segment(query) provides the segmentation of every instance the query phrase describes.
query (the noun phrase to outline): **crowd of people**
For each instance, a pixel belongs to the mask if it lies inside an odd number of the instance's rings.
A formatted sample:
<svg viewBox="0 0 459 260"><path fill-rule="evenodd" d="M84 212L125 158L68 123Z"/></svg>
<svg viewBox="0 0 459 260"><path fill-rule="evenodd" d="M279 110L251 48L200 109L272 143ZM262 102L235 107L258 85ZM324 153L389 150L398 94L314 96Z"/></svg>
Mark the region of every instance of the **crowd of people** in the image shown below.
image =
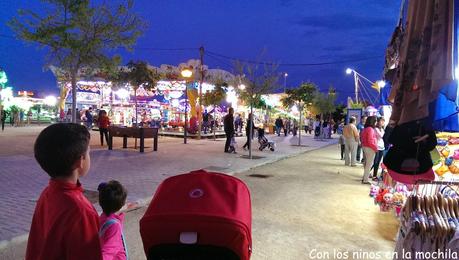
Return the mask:
<svg viewBox="0 0 459 260"><path fill-rule="evenodd" d="M229 107L227 115L224 116L223 123L226 140L224 152L229 153L227 152L236 153L235 149L232 144L235 144L234 136L241 134L244 128L247 140L242 147L244 150L250 147L250 125L252 125L252 138L254 137L257 129L253 116L250 113L246 120L238 113L234 118L234 109ZM305 134L313 134L315 139L331 139L332 134L339 131L339 125L335 123L333 119L327 120L321 120L319 116L314 119L311 117L306 117L303 122L302 126ZM300 130L298 119L278 116L274 122L274 131L278 137L291 135L296 136Z"/></svg>
<svg viewBox="0 0 459 260"><path fill-rule="evenodd" d="M350 117L348 124L344 125L340 134L340 142L339 140L341 154L341 158L344 162L346 166L356 167L358 162L359 163L363 164L364 171L361 182L364 184L370 184L370 178L375 181L382 178L382 173L378 174L384 154L388 150L389 146L386 132L389 132L391 126L389 125L385 126L385 118L373 116L365 117L365 116L361 118L360 122L356 124L356 117Z"/></svg>

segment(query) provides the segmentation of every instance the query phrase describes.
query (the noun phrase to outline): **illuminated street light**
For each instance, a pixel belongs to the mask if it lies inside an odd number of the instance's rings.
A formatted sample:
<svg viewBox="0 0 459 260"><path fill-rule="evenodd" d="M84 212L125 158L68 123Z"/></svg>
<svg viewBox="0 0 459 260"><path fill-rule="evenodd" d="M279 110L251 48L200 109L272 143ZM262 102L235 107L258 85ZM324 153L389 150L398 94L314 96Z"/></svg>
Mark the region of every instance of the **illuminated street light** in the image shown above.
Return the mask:
<svg viewBox="0 0 459 260"><path fill-rule="evenodd" d="M191 77L193 73L190 69L186 68L184 68L181 72L182 77L186 78L190 78Z"/></svg>
<svg viewBox="0 0 459 260"><path fill-rule="evenodd" d="M242 84L237 87L241 90L245 90L246 88L247 87L243 84Z"/></svg>
<svg viewBox="0 0 459 260"><path fill-rule="evenodd" d="M185 114L184 133L184 144L188 143L187 142L187 132L188 126L187 128L188 120L188 110L187 112L188 106L187 85L187 83L189 82L185 82ZM193 73L191 69L187 68L183 68L181 72L182 77L183 77L187 80L192 77Z"/></svg>
<svg viewBox="0 0 459 260"><path fill-rule="evenodd" d="M120 89L115 92L118 97L122 99L125 99L129 97L129 91L123 88L121 89Z"/></svg>
<svg viewBox="0 0 459 260"><path fill-rule="evenodd" d="M57 98L54 96L47 96L46 98L45 96L44 103L45 104L48 106L55 106L57 103Z"/></svg>
<svg viewBox="0 0 459 260"><path fill-rule="evenodd" d="M379 88L379 89L383 88L386 84L385 81L382 80L378 81L375 83L370 80L356 71L356 70L349 68L346 69L346 74L348 75L352 74L354 75L355 91L355 99L358 104L358 98L359 84L360 78L364 79L365 80L371 84L372 86L376 84Z"/></svg>
<svg viewBox="0 0 459 260"><path fill-rule="evenodd" d="M284 94L286 91L286 79L288 75L288 73L284 73Z"/></svg>

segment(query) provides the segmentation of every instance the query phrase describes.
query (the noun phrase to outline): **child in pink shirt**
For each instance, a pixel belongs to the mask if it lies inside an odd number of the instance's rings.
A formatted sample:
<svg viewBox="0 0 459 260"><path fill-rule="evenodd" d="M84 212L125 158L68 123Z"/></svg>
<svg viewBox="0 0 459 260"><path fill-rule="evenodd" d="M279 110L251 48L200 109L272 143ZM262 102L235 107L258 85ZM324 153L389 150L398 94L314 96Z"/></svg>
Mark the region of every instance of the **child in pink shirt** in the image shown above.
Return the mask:
<svg viewBox="0 0 459 260"><path fill-rule="evenodd" d="M102 250L102 255L104 260L123 260L127 259L127 249L123 232L123 228L124 214L114 214L119 211L126 202L127 192L123 186L117 181L113 180L106 183L101 183L98 188L99 192L99 203L103 210L103 212L99 218L100 224L99 238Z"/></svg>

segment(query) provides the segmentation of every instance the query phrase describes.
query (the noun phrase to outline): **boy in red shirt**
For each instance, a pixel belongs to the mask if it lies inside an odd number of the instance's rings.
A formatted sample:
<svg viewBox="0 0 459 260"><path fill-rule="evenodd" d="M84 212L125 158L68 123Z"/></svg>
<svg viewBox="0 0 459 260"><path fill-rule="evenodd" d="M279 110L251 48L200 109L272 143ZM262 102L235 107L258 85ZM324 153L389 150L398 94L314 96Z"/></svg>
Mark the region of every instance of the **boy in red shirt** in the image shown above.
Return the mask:
<svg viewBox="0 0 459 260"><path fill-rule="evenodd" d="M78 179L87 174L90 167L89 143L90 135L86 127L76 124L66 123L52 125L44 129L38 136L34 146L35 158L42 168L51 178L48 185L41 194L35 209L28 241L26 255L26 260L53 259L102 259L100 244L98 236L99 222L97 212L89 201L84 197L82 187Z"/></svg>

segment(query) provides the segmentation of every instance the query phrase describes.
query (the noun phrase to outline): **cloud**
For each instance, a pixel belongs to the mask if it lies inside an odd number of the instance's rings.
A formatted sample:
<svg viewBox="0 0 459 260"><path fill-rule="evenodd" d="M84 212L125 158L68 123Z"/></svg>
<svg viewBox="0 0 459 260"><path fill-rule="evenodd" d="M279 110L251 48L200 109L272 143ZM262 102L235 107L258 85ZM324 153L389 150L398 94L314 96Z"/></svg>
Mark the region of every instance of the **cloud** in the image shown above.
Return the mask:
<svg viewBox="0 0 459 260"><path fill-rule="evenodd" d="M381 17L372 17L357 15L353 15L342 13L337 14L320 16L313 15L304 17L297 21L296 20L296 24L302 26L309 28L313 28L326 29L336 31L361 30L359 29L385 29L389 28L394 25L393 19Z"/></svg>

